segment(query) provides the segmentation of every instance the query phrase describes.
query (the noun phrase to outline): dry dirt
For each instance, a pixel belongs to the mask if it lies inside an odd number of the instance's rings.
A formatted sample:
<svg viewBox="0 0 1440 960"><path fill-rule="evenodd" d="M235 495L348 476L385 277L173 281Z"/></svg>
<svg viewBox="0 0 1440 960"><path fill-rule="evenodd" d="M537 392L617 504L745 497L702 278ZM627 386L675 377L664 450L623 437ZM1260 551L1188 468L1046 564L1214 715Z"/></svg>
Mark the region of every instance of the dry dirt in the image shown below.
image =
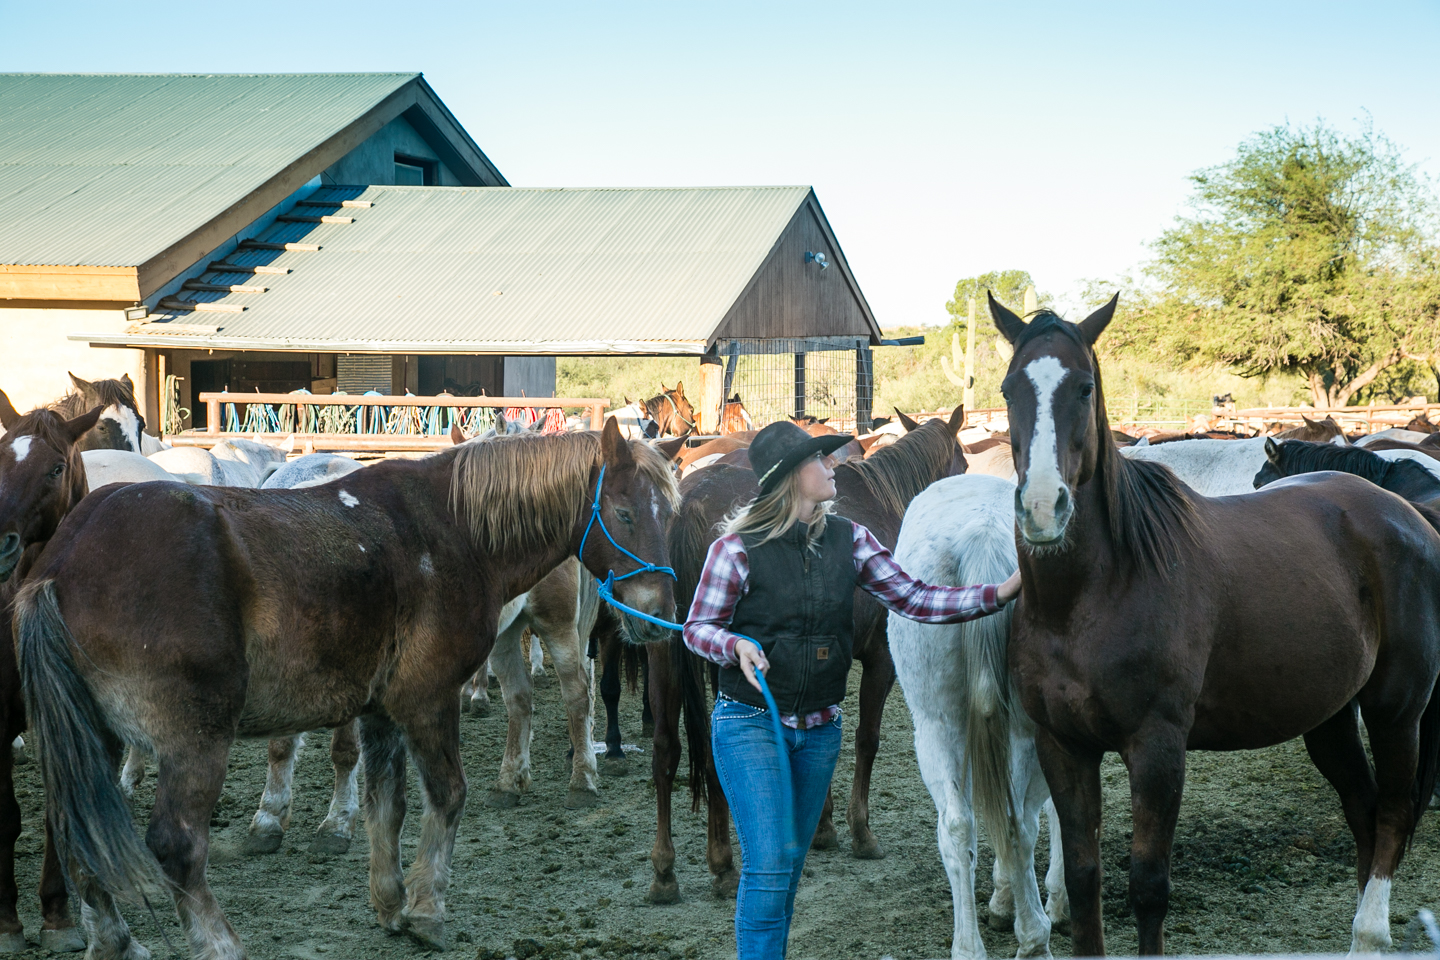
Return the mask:
<svg viewBox="0 0 1440 960"><path fill-rule="evenodd" d="M599 808L565 811L567 741L555 683L538 690L533 789L516 810L489 810L481 800L497 771L506 726L502 709L487 719L464 717L461 728L471 797L460 830L449 897L451 957L576 956L733 957L732 903L711 900L703 856L704 821L678 801L676 820L677 871L684 901L662 908L645 903L654 813L648 746L640 737L639 699L627 694L622 701L624 738L647 749L631 759L632 775L604 779ZM1299 741L1267 750L1237 755L1192 754L1175 855L1169 934L1173 953L1345 952L1354 905L1353 847L1332 791L1309 763ZM408 940L381 932L367 904L366 845L362 829L347 856L313 857L305 849L329 802L328 737L313 735L297 766L294 820L279 854L245 858L239 851L263 783L265 746L258 742L238 743L212 833L211 883L253 958L407 958L424 952ZM790 953L791 958L948 957L951 928L950 893L934 842L935 813L915 765L908 712L898 687L890 700L872 795L874 827L889 856L880 861L853 860L843 825L840 850L812 854L799 893ZM1129 827L1128 795L1122 766L1111 757L1104 769L1106 813L1103 843L1107 940L1111 953L1133 953L1137 942L1125 897ZM1418 906L1437 907L1438 815L1425 819L1399 875L1391 908L1397 943ZM21 914L33 939L39 922L34 892L41 855L37 824L41 792L34 763L16 770L27 827L20 843ZM167 907L157 923L133 909L128 915L137 936L161 957L185 955L165 946L160 927L178 949L184 943ZM986 930L991 955L1014 956L1013 936ZM851 779L849 745L836 777L840 810ZM990 856L982 845L978 886L982 904L989 895ZM138 809L148 810L154 771L137 792ZM1051 942L1055 956L1069 955L1069 940L1056 933ZM409 854L419 826L413 813L403 837ZM854 684L846 724L853 729ZM412 786L410 810L421 809Z"/></svg>

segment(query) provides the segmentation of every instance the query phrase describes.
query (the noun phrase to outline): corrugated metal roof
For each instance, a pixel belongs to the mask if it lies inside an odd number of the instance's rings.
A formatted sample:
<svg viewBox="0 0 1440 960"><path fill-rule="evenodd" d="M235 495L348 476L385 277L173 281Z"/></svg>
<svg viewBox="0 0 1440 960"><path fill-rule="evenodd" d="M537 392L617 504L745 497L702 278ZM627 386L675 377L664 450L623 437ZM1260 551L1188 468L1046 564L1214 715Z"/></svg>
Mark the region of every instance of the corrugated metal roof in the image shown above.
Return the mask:
<svg viewBox="0 0 1440 960"><path fill-rule="evenodd" d="M265 241L320 244L319 252L238 250L228 262L291 268L286 275L207 274L202 282L264 285L268 292L254 294L186 292L187 299L244 306L244 313L159 311L137 342L169 345L307 349L455 352L701 352L811 191L806 186L649 189L553 189L372 186L316 195L337 201L337 210L307 207L295 212L353 215L353 224L275 224ZM220 326L219 333L163 343L164 321ZM338 209L340 198L359 198L373 207Z"/></svg>
<svg viewBox="0 0 1440 960"><path fill-rule="evenodd" d="M64 75L0 74L0 264L138 266L202 226L418 76L416 73L311 75Z"/></svg>

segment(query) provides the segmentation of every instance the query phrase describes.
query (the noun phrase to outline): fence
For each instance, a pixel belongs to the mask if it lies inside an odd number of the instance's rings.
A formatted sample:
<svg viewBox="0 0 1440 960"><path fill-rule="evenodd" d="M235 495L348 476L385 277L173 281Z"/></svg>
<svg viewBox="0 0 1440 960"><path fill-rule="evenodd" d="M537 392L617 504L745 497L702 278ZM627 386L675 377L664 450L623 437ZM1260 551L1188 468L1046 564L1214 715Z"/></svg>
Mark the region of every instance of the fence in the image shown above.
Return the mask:
<svg viewBox="0 0 1440 960"><path fill-rule="evenodd" d="M496 409L516 408L563 411L564 407L584 410L593 424L602 423L608 400L596 398L542 398L279 394L201 392L197 400L207 405L207 429L186 431L166 437L173 445L209 447L226 438L285 437L294 434L297 448L309 452L320 450L421 452L449 447L449 430L457 423L468 436L492 427Z"/></svg>
<svg viewBox="0 0 1440 960"><path fill-rule="evenodd" d="M738 393L756 428L795 416L814 416L845 432L867 432L871 423L873 354L867 339L850 337L808 338L733 339L725 342L721 354L725 356L724 395L727 399Z"/></svg>

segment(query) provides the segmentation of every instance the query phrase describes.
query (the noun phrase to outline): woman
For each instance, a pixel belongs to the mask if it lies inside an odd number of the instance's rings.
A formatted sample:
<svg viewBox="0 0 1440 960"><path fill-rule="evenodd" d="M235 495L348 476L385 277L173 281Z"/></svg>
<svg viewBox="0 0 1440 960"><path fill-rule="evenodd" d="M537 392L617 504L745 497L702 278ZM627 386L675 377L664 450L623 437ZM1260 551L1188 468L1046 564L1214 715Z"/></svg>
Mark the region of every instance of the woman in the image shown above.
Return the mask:
<svg viewBox="0 0 1440 960"><path fill-rule="evenodd" d="M959 622L995 613L1019 593L1019 571L1000 585L949 587L924 584L908 576L866 528L833 514L834 472L828 455L852 438L844 435L813 437L788 420L762 429L749 448L750 461L760 481L760 496L725 519L722 536L711 545L684 629L685 643L698 654L720 664L721 691L712 716L712 747L716 769L734 816L743 859L734 926L739 960L773 960L784 956L796 890L811 837L818 823L841 745L841 709L852 659L853 591L858 585L891 610L922 623ZM781 713L787 755L783 764L755 673L763 672ZM783 794L793 790L794 825L783 822ZM792 828L800 840L798 852L785 850Z"/></svg>

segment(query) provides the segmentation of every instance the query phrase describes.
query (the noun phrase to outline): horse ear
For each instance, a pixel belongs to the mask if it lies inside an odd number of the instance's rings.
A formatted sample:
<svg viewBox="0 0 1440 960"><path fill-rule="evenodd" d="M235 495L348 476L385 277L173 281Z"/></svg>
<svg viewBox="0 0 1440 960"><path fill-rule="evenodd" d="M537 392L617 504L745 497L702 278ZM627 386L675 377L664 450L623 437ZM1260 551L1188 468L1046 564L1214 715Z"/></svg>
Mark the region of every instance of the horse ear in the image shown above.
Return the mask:
<svg viewBox="0 0 1440 960"><path fill-rule="evenodd" d="M1280 454L1279 444L1270 436L1265 439L1264 447L1267 458L1272 464L1278 465Z"/></svg>
<svg viewBox="0 0 1440 960"><path fill-rule="evenodd" d="M674 393L681 397L684 397L684 392L683 381L677 381L677 384L674 390Z"/></svg>
<svg viewBox="0 0 1440 960"><path fill-rule="evenodd" d="M1316 425L1316 421L1313 421L1302 413L1301 417L1305 424L1312 426Z"/></svg>
<svg viewBox="0 0 1440 960"><path fill-rule="evenodd" d="M617 420L612 417L606 421L601 437L602 455L604 462L617 468L630 465L633 461L628 441L621 435Z"/></svg>
<svg viewBox="0 0 1440 960"><path fill-rule="evenodd" d="M953 410L948 422L948 428L952 434L957 433L964 426L965 418L965 412L963 404L958 406Z"/></svg>
<svg viewBox="0 0 1440 960"><path fill-rule="evenodd" d="M683 450L686 442L692 432L688 430L682 436L669 440L655 442L654 446L668 462L674 460Z"/></svg>
<svg viewBox="0 0 1440 960"><path fill-rule="evenodd" d="M508 429L508 422L504 416L503 411L497 410L494 419L494 429L497 435L503 435L507 433Z"/></svg>
<svg viewBox="0 0 1440 960"><path fill-rule="evenodd" d="M132 380L128 373L124 373L120 379L123 384L133 392L134 385Z"/></svg>
<svg viewBox="0 0 1440 960"><path fill-rule="evenodd" d="M0 426L7 430L19 419L20 415L3 390L0 390Z"/></svg>
<svg viewBox="0 0 1440 960"><path fill-rule="evenodd" d="M1005 307L994 297L992 292L987 290L988 305L993 320L997 328L1006 341L1013 344L1025 328L1025 323L1021 318Z"/></svg>
<svg viewBox="0 0 1440 960"><path fill-rule="evenodd" d="M907 433L912 431L918 428L919 424L901 411L896 406L895 410L899 418Z"/></svg>
<svg viewBox="0 0 1440 960"><path fill-rule="evenodd" d="M450 429L450 439L453 445L459 445L465 441L464 434L458 423L453 423Z"/></svg>
<svg viewBox="0 0 1440 960"><path fill-rule="evenodd" d="M74 388L82 394L92 390L92 384L88 381L82 379L78 377L71 372L67 371Z"/></svg>
<svg viewBox="0 0 1440 960"><path fill-rule="evenodd" d="M96 406L87 413L66 422L65 428L72 444L95 426L104 407Z"/></svg>
<svg viewBox="0 0 1440 960"><path fill-rule="evenodd" d="M1112 319L1118 303L1118 291L1110 301L1093 313L1079 324L1080 330L1087 344L1093 347L1101 334Z"/></svg>

